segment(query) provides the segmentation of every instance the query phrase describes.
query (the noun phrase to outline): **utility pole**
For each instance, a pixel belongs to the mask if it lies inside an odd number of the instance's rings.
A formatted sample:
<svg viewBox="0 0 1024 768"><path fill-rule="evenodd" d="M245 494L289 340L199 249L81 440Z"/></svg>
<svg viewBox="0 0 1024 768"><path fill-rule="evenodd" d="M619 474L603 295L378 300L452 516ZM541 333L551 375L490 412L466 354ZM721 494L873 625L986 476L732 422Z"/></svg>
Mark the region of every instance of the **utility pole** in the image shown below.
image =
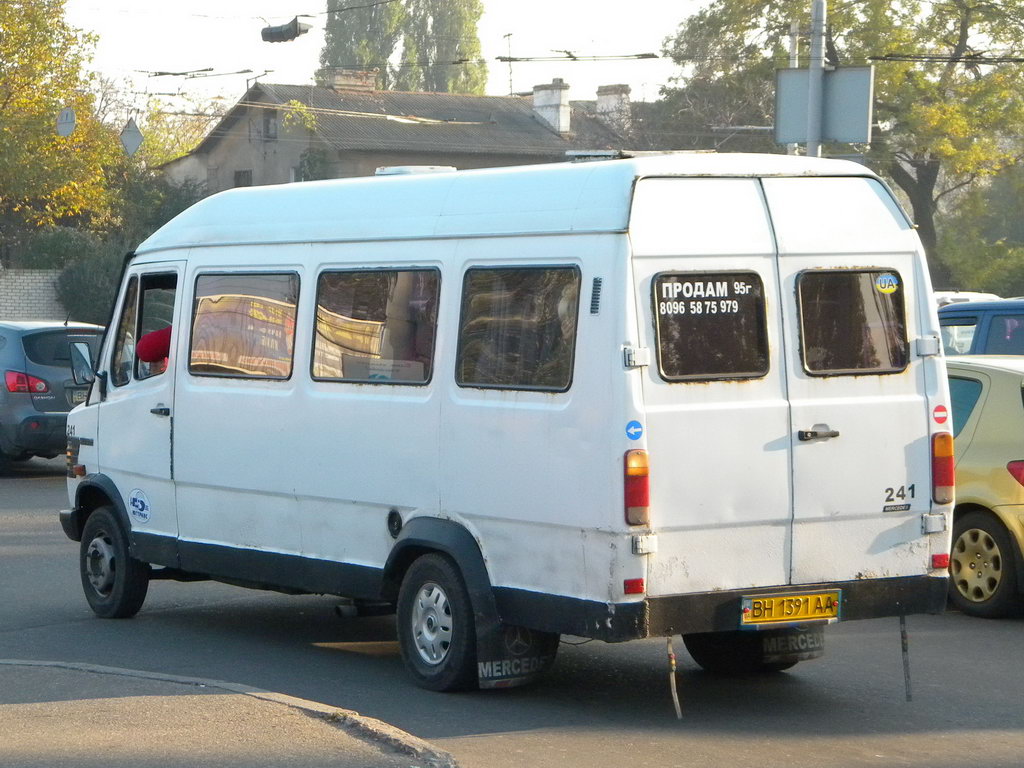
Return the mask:
<svg viewBox="0 0 1024 768"><path fill-rule="evenodd" d="M821 157L822 111L824 69L824 42L826 11L826 0L812 0L812 17L808 82L806 155L810 157Z"/></svg>
<svg viewBox="0 0 1024 768"><path fill-rule="evenodd" d="M791 20L789 39L789 69L796 69L799 65L799 39L800 23L798 19ZM796 155L798 151L798 145L795 143L786 144L788 155Z"/></svg>
<svg viewBox="0 0 1024 768"><path fill-rule="evenodd" d="M513 85L512 58L511 45L511 41L512 33L508 33L503 36L506 39L508 48L508 64L509 86L509 96L514 96Z"/></svg>

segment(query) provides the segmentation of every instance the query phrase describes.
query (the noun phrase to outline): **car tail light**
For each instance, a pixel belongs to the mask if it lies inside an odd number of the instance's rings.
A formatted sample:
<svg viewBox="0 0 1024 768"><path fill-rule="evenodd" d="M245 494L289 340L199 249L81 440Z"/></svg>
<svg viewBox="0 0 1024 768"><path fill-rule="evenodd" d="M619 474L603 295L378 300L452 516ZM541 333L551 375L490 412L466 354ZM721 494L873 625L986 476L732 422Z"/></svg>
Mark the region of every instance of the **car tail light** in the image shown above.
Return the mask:
<svg viewBox="0 0 1024 768"><path fill-rule="evenodd" d="M22 372L12 371L5 372L5 383L8 392L15 393L45 393L49 391L49 387L46 381Z"/></svg>
<svg viewBox="0 0 1024 768"><path fill-rule="evenodd" d="M649 525L649 471L647 450L631 450L626 452L624 461L625 513L626 522L630 525Z"/></svg>
<svg viewBox="0 0 1024 768"><path fill-rule="evenodd" d="M49 387L46 381L22 372L11 371L7 371L5 375L5 380L7 391L14 393L45 393L49 391Z"/></svg>
<svg viewBox="0 0 1024 768"><path fill-rule="evenodd" d="M1008 471L1019 484L1024 485L1024 461L1016 460L1008 463L1006 467Z"/></svg>
<svg viewBox="0 0 1024 768"><path fill-rule="evenodd" d="M932 435L932 497L934 502L940 504L952 503L954 499L955 474L953 444L953 436L947 432L942 432Z"/></svg>

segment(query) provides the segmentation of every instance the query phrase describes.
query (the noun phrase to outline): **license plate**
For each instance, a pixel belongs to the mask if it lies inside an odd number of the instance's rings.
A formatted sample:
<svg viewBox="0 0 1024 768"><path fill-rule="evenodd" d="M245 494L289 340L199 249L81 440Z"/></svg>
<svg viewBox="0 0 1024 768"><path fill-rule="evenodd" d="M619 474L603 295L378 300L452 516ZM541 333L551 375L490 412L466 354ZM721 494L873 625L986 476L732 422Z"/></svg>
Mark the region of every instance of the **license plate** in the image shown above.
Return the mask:
<svg viewBox="0 0 1024 768"><path fill-rule="evenodd" d="M80 404L85 402L87 397L88 391L83 389L84 390L72 390L70 394L70 400L72 405Z"/></svg>
<svg viewBox="0 0 1024 768"><path fill-rule="evenodd" d="M840 620L841 589L828 591L802 594L778 594L747 596L741 598L740 626L753 628L768 625L793 624L816 622L826 622L830 623Z"/></svg>

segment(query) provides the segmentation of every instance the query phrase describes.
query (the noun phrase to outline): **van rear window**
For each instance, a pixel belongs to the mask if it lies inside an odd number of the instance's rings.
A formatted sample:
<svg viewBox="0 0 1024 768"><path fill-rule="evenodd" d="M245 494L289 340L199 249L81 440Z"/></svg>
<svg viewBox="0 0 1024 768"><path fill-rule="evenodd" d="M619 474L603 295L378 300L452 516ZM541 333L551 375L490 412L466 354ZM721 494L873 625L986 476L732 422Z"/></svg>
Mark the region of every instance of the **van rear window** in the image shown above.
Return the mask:
<svg viewBox="0 0 1024 768"><path fill-rule="evenodd" d="M653 299L660 376L671 381L752 378L764 376L769 369L765 306L762 279L754 272L675 272L658 274L653 281L654 294Z"/></svg>
<svg viewBox="0 0 1024 768"><path fill-rule="evenodd" d="M323 272L318 282L312 373L313 379L347 381L377 384L424 384L430 380L437 317L440 276L438 270L377 270Z"/></svg>
<svg viewBox="0 0 1024 768"><path fill-rule="evenodd" d="M480 268L467 270L464 279L456 375L458 386L549 391L565 391L571 385L581 277L576 267L532 268Z"/></svg>
<svg viewBox="0 0 1024 768"><path fill-rule="evenodd" d="M906 334L903 281L897 272L889 270L835 270L803 272L798 278L797 284L804 369L811 375L853 375L894 373L904 370L908 366L909 352Z"/></svg>
<svg viewBox="0 0 1024 768"><path fill-rule="evenodd" d="M294 345L295 321L299 284L298 275L265 273L249 274L200 275L196 281L189 366L189 373L202 376L287 379L291 375Z"/></svg>

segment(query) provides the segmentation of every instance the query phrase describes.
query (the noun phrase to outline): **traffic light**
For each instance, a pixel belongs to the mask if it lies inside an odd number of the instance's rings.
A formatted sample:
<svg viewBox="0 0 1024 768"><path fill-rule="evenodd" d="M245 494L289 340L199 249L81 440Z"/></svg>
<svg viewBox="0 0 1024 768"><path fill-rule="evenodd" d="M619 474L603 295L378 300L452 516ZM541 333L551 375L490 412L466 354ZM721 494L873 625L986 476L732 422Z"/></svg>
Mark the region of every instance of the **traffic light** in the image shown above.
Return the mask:
<svg viewBox="0 0 1024 768"><path fill-rule="evenodd" d="M296 16L291 22L281 25L264 27L261 32L262 40L266 42L284 42L294 40L300 35L304 34L312 28L312 25L300 22Z"/></svg>

